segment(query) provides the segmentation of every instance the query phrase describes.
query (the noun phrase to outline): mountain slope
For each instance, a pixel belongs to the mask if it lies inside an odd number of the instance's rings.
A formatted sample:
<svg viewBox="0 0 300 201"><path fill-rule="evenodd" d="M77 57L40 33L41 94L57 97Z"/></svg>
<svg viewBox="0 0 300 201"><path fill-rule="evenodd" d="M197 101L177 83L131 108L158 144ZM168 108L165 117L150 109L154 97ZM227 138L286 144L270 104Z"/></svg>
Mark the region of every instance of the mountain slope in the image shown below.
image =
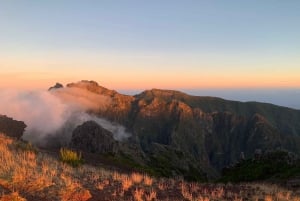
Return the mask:
<svg viewBox="0 0 300 201"><path fill-rule="evenodd" d="M265 200L298 201L300 198L300 191L291 187L288 189L275 185L253 183L251 184L230 184L190 183L181 179L174 179L158 178L136 172L124 172L113 170L99 166L97 167L84 164L81 164L79 168L70 166L69 163L63 162L61 153L50 153L31 146L23 141L10 138L4 134L0 133L0 201L41 201L60 201L97 201L101 200L108 201L131 200L137 201L144 200L148 201L153 200L167 201L172 200L216 200L221 201L244 200ZM74 151L66 150L74 154Z"/></svg>
<svg viewBox="0 0 300 201"><path fill-rule="evenodd" d="M198 179L203 176L217 176L221 169L238 161L242 151L247 159L254 155L255 149L263 151L277 149L285 149L300 155L300 111L265 103L230 101L213 97L192 96L178 91L153 89L145 91L135 96L127 96L105 88L92 81L82 81L77 83L68 84L67 87L76 87L95 93L110 97L112 101L105 110L94 111L97 115L124 125L132 135L128 141L137 145L146 156L145 163L164 175L184 175L188 177L190 172L199 176L190 179Z"/></svg>

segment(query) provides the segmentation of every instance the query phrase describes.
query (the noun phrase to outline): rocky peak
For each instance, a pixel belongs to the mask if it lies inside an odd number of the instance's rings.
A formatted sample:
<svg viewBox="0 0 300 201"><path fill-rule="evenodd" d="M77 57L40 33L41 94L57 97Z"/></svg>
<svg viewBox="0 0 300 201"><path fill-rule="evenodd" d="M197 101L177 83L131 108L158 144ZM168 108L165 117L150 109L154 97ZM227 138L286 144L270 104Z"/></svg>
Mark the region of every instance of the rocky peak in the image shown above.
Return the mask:
<svg viewBox="0 0 300 201"><path fill-rule="evenodd" d="M173 100L180 100L180 101L184 100L186 96L189 96L186 94L178 91L172 90L171 90L153 89L149 90L147 90L135 96L135 97L139 99L143 99L147 101L151 101L155 98L161 99L169 102Z"/></svg>
<svg viewBox="0 0 300 201"><path fill-rule="evenodd" d="M117 91L107 89L107 88L100 86L97 82L93 81L92 81L83 80L76 83L70 83L65 86L70 87L74 87L84 89L89 91L95 93L103 95L111 96L111 97L119 93L115 92Z"/></svg>
<svg viewBox="0 0 300 201"><path fill-rule="evenodd" d="M59 83L56 83L56 84L48 89L48 91L56 89L63 88L63 85Z"/></svg>

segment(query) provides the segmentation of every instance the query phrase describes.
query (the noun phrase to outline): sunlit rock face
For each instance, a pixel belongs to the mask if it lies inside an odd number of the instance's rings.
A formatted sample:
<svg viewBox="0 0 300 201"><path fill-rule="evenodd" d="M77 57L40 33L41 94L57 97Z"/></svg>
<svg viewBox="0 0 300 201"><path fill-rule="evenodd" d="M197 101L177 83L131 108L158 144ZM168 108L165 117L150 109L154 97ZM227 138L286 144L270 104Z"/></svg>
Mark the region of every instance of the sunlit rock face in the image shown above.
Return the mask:
<svg viewBox="0 0 300 201"><path fill-rule="evenodd" d="M105 107L97 107L99 108L97 112L95 112L99 115L104 116L108 119L114 121L116 121L123 124L128 122L128 120L130 113L132 109L132 103L134 102L135 98L132 96L124 95L117 92L113 90L110 90L106 88L101 86L100 86L97 82L84 80L79 82L67 84L66 87L68 89L80 89L105 97L110 100L106 102ZM99 105L101 104L100 98L99 97L98 100L93 101Z"/></svg>

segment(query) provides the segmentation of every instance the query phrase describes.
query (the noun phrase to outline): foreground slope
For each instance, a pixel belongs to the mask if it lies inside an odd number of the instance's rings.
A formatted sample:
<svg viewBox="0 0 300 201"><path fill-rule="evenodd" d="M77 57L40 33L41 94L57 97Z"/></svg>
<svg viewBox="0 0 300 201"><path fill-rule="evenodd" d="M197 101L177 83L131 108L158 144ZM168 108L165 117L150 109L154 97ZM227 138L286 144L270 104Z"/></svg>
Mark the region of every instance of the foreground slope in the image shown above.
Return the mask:
<svg viewBox="0 0 300 201"><path fill-rule="evenodd" d="M188 201L197 200L216 200L220 201L245 200L265 200L296 201L300 201L299 192L282 188L275 185L263 184L244 184L234 185L189 183L179 179L154 178L147 175L134 172L123 173L114 171L106 170L100 167L95 167L84 165L74 168L59 160L58 154L54 153L49 153L38 149L26 143L10 138L4 134L0 134L0 201L7 201L13 200L24 201L36 201L40 200L49 201L99 201L130 200L138 201L145 200L149 201L154 200L160 200L164 201L171 200L177 201L182 200Z"/></svg>

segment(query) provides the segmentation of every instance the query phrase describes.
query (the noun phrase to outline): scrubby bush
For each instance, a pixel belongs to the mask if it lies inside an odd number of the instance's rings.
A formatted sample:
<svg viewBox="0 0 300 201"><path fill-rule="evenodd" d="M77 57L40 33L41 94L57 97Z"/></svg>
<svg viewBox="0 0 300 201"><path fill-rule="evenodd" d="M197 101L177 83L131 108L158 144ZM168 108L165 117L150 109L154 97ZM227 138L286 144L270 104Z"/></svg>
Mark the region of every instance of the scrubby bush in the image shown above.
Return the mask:
<svg viewBox="0 0 300 201"><path fill-rule="evenodd" d="M38 152L37 148L30 143L31 142L21 141L15 141L14 144L15 148L21 151L30 151L36 153Z"/></svg>
<svg viewBox="0 0 300 201"><path fill-rule="evenodd" d="M83 163L82 157L80 152L79 155L77 152L70 150L66 148L61 148L60 151L60 159L64 162L69 164L74 167L76 167Z"/></svg>

